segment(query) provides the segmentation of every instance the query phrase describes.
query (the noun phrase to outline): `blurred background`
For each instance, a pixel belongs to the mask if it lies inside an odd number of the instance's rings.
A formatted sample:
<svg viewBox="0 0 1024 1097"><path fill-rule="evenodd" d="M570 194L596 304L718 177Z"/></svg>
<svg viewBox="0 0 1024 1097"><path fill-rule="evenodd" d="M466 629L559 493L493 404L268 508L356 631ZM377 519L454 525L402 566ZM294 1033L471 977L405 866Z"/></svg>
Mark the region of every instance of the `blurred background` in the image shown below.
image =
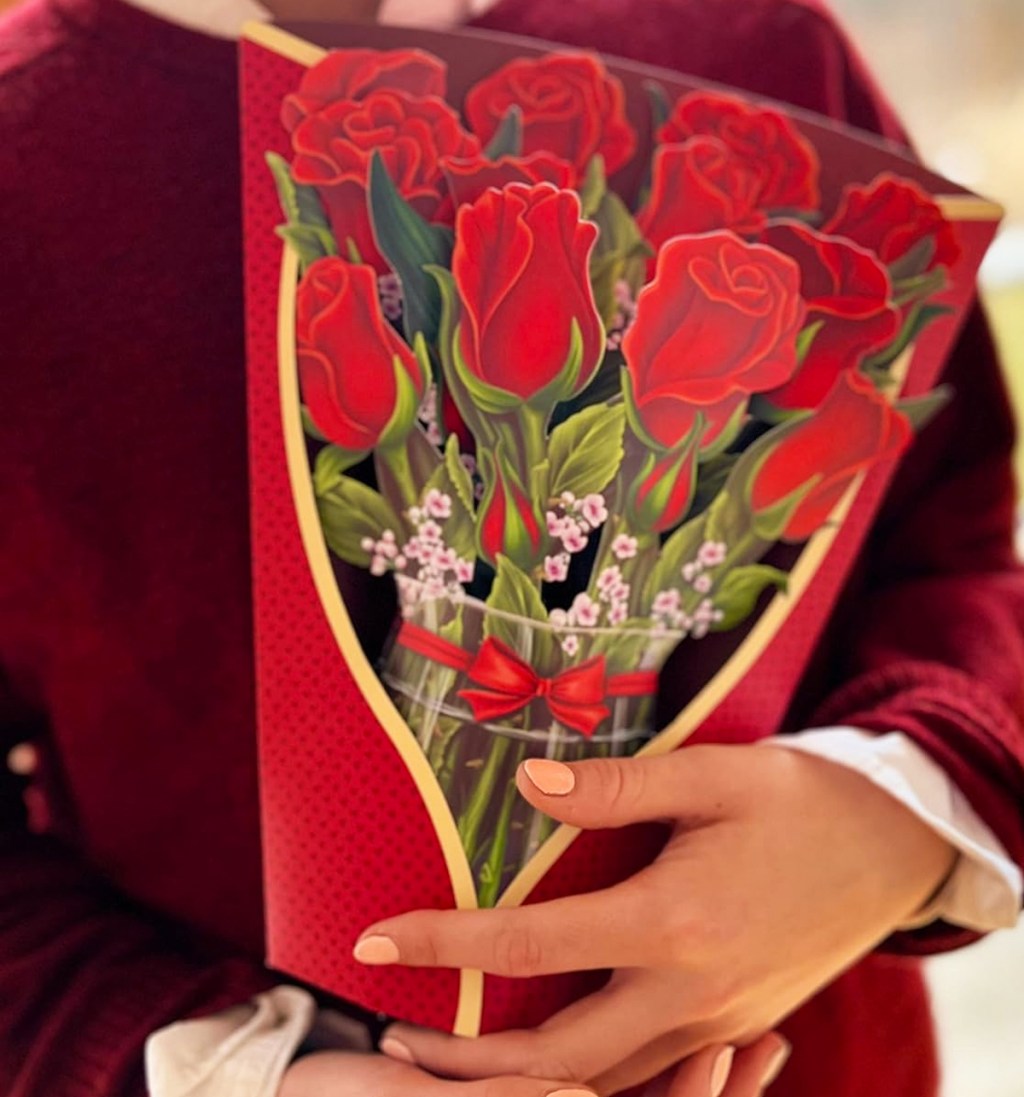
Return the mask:
<svg viewBox="0 0 1024 1097"><path fill-rule="evenodd" d="M1008 210L1004 227L982 271L982 294L993 321L1015 402L1024 419L1024 0L830 0L901 115L923 159L946 176L1001 203ZM1024 1093L1024 924L1018 930L996 934L967 950L929 961L929 975L938 1018L945 1077L943 1097L1022 1097ZM1024 444L1018 446L1017 468L1024 483ZM18 1L0 0L0 11Z"/></svg>
<svg viewBox="0 0 1024 1097"><path fill-rule="evenodd" d="M1024 0L830 0L906 124L923 159L946 176L1004 205L1008 214L983 269L981 291L992 320L1019 415L1024 422ZM1014 931L996 934L963 951L929 961L930 983L939 1026L944 1072L943 1097L1023 1097L1024 1081L1024 923ZM1017 473L1024 484L1024 445L1017 444Z"/></svg>

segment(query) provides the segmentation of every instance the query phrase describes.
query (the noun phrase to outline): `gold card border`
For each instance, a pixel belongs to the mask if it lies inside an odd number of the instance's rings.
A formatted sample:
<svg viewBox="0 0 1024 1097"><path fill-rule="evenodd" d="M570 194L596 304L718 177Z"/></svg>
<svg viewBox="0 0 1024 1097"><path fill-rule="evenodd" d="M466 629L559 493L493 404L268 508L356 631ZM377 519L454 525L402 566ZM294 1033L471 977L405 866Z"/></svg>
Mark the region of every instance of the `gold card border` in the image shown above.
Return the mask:
<svg viewBox="0 0 1024 1097"><path fill-rule="evenodd" d="M457 909L476 909L478 905L472 874L457 831L455 820L425 754L391 700L363 650L338 587L322 531L311 479L302 423L295 345L295 294L298 272L298 255L286 245L282 256L278 319L279 392L282 427L288 472L300 535L318 597L338 647L365 700L407 768L423 800L444 856ZM479 1032L483 1002L483 977L480 971L462 970L454 1030L457 1035L472 1036Z"/></svg>

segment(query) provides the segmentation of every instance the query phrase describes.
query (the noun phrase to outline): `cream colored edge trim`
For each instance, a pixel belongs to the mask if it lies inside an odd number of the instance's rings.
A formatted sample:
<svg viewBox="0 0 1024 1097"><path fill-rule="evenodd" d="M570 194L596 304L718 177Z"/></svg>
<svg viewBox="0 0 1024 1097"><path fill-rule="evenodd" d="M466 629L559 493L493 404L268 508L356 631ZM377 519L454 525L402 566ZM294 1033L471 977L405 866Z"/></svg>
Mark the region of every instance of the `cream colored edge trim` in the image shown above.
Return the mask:
<svg viewBox="0 0 1024 1097"><path fill-rule="evenodd" d="M308 67L317 63L325 57L328 51L312 44L271 24L248 20L242 27L241 36L243 40L251 42L298 63Z"/></svg>
<svg viewBox="0 0 1024 1097"><path fill-rule="evenodd" d="M278 318L279 391L285 452L296 515L305 552L318 597L341 654L368 705L407 768L424 802L443 853L458 910L478 908L473 878L447 801L423 751L391 700L360 645L336 581L319 520L302 430L295 344L295 300L299 257L286 245L282 255ZM483 977L480 971L460 971L460 992L454 1027L455 1034L470 1037L479 1033L483 1003Z"/></svg>
<svg viewBox="0 0 1024 1097"><path fill-rule="evenodd" d="M1005 215L1005 209L999 204L978 196L970 195L937 195L934 200L948 220L967 222L974 221L999 222Z"/></svg>

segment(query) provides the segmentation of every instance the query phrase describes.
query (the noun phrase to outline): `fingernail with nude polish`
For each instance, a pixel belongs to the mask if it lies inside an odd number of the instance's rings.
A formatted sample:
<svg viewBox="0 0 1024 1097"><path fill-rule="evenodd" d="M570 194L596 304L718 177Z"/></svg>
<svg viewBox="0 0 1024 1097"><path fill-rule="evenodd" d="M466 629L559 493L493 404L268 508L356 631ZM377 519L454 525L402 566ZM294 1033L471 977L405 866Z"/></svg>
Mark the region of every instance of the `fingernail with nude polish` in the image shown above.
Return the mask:
<svg viewBox="0 0 1024 1097"><path fill-rule="evenodd" d="M547 1097L595 1097L593 1091L579 1088L573 1088L571 1089L559 1089L548 1094Z"/></svg>
<svg viewBox="0 0 1024 1097"><path fill-rule="evenodd" d="M415 1058L411 1050L402 1042L393 1036L384 1036L380 1041L378 1047L380 1052L389 1058L411 1064L415 1064Z"/></svg>
<svg viewBox="0 0 1024 1097"><path fill-rule="evenodd" d="M575 786L575 776L571 768L559 762L545 759L531 759L524 763L524 771L529 780L544 794L550 796L565 796L572 792Z"/></svg>
<svg viewBox="0 0 1024 1097"><path fill-rule="evenodd" d="M767 1065L761 1084L762 1088L766 1088L774 1082L779 1077L789 1058L791 1053L791 1047L788 1043L780 1047Z"/></svg>
<svg viewBox="0 0 1024 1097"><path fill-rule="evenodd" d="M710 1088L710 1097L720 1097L727 1083L736 1051L735 1047L727 1046L717 1055L711 1071Z"/></svg>
<svg viewBox="0 0 1024 1097"><path fill-rule="evenodd" d="M357 942L353 951L353 956L358 962L369 965L389 965L397 962L399 958L398 946L391 938L381 935L370 935Z"/></svg>

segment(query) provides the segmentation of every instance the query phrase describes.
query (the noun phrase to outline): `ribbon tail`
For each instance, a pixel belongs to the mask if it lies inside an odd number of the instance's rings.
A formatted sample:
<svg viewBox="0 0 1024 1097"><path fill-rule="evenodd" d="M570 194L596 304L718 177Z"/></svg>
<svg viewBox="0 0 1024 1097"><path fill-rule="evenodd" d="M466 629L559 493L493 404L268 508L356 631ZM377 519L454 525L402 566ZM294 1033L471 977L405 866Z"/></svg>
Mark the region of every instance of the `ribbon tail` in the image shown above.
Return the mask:
<svg viewBox="0 0 1024 1097"><path fill-rule="evenodd" d="M458 696L467 701L473 713L474 719L481 722L488 722L516 712L525 707L531 698L527 697L483 689L467 689L459 690Z"/></svg>
<svg viewBox="0 0 1024 1097"><path fill-rule="evenodd" d="M601 722L610 716L610 708L600 703L561 702L554 695L547 698L549 708L554 718L564 725L582 734L588 738L592 736Z"/></svg>

